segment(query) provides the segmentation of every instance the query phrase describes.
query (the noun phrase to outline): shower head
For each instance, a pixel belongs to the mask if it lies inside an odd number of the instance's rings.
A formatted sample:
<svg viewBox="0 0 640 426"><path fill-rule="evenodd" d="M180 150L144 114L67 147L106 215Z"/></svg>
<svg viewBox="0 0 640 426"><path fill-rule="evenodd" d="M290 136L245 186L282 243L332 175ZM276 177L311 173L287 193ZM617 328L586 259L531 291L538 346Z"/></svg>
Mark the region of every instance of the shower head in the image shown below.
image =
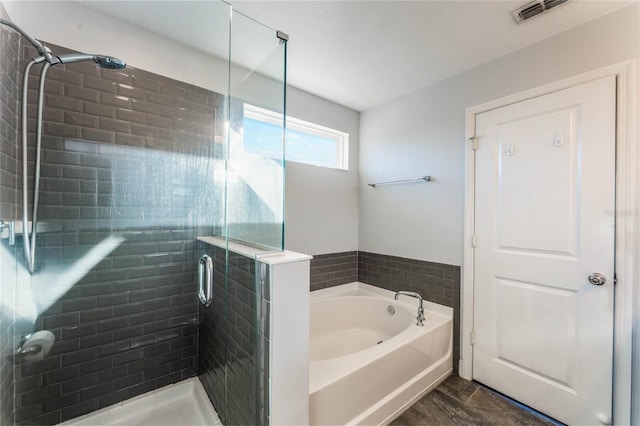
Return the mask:
<svg viewBox="0 0 640 426"><path fill-rule="evenodd" d="M102 68L113 69L123 69L126 67L126 63L119 59L111 57L97 55L94 58L94 60L98 66Z"/></svg>
<svg viewBox="0 0 640 426"><path fill-rule="evenodd" d="M66 54L57 56L59 63L63 64L87 61L91 61L95 62L98 66L102 68L113 69L122 69L126 67L126 63L119 59L102 55L94 55L86 54L75 53L71 54Z"/></svg>

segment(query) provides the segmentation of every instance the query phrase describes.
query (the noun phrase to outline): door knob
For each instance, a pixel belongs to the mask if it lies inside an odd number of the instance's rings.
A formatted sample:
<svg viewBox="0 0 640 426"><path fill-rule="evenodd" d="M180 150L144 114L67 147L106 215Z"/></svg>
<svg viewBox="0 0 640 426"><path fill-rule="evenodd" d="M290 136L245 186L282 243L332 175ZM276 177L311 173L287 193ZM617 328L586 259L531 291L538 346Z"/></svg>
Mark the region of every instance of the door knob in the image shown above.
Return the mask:
<svg viewBox="0 0 640 426"><path fill-rule="evenodd" d="M606 283L606 278L603 274L599 273L593 273L588 276L588 278L589 282L594 285L600 286Z"/></svg>

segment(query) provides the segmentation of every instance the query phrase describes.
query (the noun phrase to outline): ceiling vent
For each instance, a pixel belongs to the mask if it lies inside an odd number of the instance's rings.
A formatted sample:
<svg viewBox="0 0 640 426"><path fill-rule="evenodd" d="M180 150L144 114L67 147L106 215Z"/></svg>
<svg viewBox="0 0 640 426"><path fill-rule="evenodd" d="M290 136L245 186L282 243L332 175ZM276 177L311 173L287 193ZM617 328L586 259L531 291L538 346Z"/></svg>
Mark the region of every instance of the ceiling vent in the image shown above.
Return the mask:
<svg viewBox="0 0 640 426"><path fill-rule="evenodd" d="M519 8L512 12L512 14L517 23L520 24L534 17L548 12L552 9L564 4L568 2L568 0L536 0L525 5Z"/></svg>

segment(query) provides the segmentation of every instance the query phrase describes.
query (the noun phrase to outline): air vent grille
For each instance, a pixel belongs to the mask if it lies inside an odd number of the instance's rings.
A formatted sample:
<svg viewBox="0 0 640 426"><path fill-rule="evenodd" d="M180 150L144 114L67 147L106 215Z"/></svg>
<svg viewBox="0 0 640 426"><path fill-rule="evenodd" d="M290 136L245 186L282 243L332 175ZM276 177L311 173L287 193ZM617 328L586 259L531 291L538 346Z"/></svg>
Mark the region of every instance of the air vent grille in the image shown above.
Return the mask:
<svg viewBox="0 0 640 426"><path fill-rule="evenodd" d="M519 25L527 20L540 15L548 12L552 9L568 2L568 0L536 0L525 5L512 12L514 18Z"/></svg>

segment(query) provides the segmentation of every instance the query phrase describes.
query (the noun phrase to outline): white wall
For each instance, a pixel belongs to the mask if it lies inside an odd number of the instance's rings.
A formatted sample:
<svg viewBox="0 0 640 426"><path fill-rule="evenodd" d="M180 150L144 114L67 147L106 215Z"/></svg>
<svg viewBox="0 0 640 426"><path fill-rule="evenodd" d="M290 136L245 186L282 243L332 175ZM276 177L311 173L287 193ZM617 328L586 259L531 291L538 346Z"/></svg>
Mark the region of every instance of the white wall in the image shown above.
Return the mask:
<svg viewBox="0 0 640 426"><path fill-rule="evenodd" d="M465 108L488 101L639 56L638 3L601 18L409 95L362 113L360 132L360 169L361 181L359 227L359 250L458 265L462 264L463 248ZM417 177L426 174L434 176L434 182L372 188L365 185L371 181Z"/></svg>
<svg viewBox="0 0 640 426"><path fill-rule="evenodd" d="M117 56L126 61L128 65L153 72L222 93L226 92L228 71L227 64L219 59L111 17L83 7L75 3L67 1L4 1L3 2L12 20L33 37L46 42L83 52ZM228 15L221 17L220 21L215 23L220 27L220 33L228 38ZM221 12L226 9L221 3Z"/></svg>
<svg viewBox="0 0 640 426"><path fill-rule="evenodd" d="M359 225L359 250L388 254L457 265L462 265L464 244L463 237L464 187L465 108L627 60L640 58L640 4L636 3L613 13L449 79L361 114L360 170L361 180ZM640 425L640 298L640 277L628 278L625 282L632 285L634 294L633 322L634 326L633 351L631 424ZM420 176L424 174L433 174L435 182L373 189L365 185L371 181ZM631 216L638 220L638 210ZM623 425L627 420L617 420ZM640 141L640 133L635 140Z"/></svg>
<svg viewBox="0 0 640 426"><path fill-rule="evenodd" d="M286 169L286 202L285 239L287 249L310 254L319 254L358 250L358 153L359 113L355 111L292 88L288 93L288 115L297 118L349 133L349 171L344 171L289 162Z"/></svg>
<svg viewBox="0 0 640 426"><path fill-rule="evenodd" d="M350 133L349 172L292 163L287 164L286 172L285 247L290 250L314 254L356 250L358 242L358 145L359 113L295 88L289 88L287 105L290 116ZM33 37L76 50L117 56L132 66L213 90L225 94L228 72L226 62L129 24L70 2L28 1L3 1L12 19ZM228 33L227 15L222 14L219 22L215 23L220 29L222 38ZM254 90L254 97L261 95ZM221 11L226 8L220 3Z"/></svg>

